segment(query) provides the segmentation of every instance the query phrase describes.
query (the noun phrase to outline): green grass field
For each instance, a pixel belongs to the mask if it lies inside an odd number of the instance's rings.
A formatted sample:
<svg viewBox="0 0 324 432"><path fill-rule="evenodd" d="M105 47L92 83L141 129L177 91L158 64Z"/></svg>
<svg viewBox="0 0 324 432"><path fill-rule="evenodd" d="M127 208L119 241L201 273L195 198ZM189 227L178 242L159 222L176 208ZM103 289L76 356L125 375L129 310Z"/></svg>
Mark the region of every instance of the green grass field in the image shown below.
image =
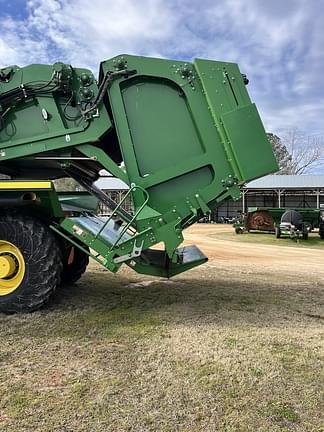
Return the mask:
<svg viewBox="0 0 324 432"><path fill-rule="evenodd" d="M292 239L288 237L284 237L277 239L273 233L269 233L254 231L248 233L246 232L242 234L235 234L233 227L233 231L224 230L223 232L218 232L214 234L215 238L221 238L225 240L229 240L250 243L262 244L266 244L278 246L298 247L315 248L324 248L324 240L321 239L317 231L315 231L309 234L308 240L296 239Z"/></svg>
<svg viewBox="0 0 324 432"><path fill-rule="evenodd" d="M78 285L63 289L46 310L27 315L0 315L0 432L140 432L144 431L159 432L235 432L324 431L323 412L323 327L324 281L314 273L306 278L293 274L287 275L250 267L222 267L221 263L212 262L169 281L144 277L127 270L115 276L93 264ZM242 242L265 239L275 241L271 236L249 235L235 236L232 241ZM228 235L219 233L220 239Z"/></svg>

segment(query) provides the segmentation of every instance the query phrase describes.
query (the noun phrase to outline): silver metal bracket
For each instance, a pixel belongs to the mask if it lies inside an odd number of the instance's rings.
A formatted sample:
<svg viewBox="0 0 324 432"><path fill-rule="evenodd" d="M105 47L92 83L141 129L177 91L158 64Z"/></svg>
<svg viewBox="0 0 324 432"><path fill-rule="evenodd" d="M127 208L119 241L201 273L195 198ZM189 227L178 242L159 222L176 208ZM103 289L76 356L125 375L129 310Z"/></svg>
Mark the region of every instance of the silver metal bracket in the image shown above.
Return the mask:
<svg viewBox="0 0 324 432"><path fill-rule="evenodd" d="M138 247L136 244L136 240L134 243L133 249L131 253L114 258L113 261L116 264L124 262L140 256L144 243L144 239Z"/></svg>

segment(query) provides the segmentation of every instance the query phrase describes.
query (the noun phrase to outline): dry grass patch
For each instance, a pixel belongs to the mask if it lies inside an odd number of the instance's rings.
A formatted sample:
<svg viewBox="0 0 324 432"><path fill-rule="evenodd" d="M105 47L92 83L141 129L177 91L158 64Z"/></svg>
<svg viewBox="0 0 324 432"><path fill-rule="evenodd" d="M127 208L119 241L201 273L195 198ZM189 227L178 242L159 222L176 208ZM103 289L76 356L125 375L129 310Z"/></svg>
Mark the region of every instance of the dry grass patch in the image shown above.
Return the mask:
<svg viewBox="0 0 324 432"><path fill-rule="evenodd" d="M34 432L179 431L183 432L242 431L260 432L290 431L323 432L323 281L313 272L306 280L295 274L275 273L262 268L251 269L223 266L213 262L170 281L159 281L137 275L126 269L120 276L115 276L92 265L90 271L78 285L63 290L49 309L29 315L0 316L0 432Z"/></svg>

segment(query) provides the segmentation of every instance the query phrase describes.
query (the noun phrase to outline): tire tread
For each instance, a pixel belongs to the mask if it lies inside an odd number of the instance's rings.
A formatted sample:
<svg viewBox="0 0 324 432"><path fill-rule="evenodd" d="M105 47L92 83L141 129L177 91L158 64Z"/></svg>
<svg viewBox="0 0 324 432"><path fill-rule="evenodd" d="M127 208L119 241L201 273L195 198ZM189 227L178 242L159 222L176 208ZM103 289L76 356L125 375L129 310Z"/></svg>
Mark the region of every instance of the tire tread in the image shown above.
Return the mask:
<svg viewBox="0 0 324 432"><path fill-rule="evenodd" d="M0 237L17 245L24 255L26 266L25 276L21 286L11 293L5 296L0 296L0 312L10 313L21 312L32 312L41 308L47 303L59 284L63 267L61 251L57 240L55 236L46 225L37 219L30 216L23 216L16 213L9 213L0 216Z"/></svg>

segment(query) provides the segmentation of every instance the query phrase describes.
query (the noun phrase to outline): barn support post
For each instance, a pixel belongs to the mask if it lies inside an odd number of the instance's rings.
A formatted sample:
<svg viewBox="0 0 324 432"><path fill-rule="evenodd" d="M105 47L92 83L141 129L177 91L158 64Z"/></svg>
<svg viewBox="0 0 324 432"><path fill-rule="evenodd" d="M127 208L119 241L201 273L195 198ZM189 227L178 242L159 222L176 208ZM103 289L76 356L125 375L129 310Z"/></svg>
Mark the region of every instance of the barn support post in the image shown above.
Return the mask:
<svg viewBox="0 0 324 432"><path fill-rule="evenodd" d="M245 196L248 192L248 190L242 190L242 210L243 214L246 210L245 210L247 206L247 200Z"/></svg>
<svg viewBox="0 0 324 432"><path fill-rule="evenodd" d="M319 209L320 207L320 191L318 190L316 190L316 208Z"/></svg>
<svg viewBox="0 0 324 432"><path fill-rule="evenodd" d="M277 190L278 200L278 208L281 208L281 203L282 205L281 200L282 194L286 191L284 190L279 189Z"/></svg>

